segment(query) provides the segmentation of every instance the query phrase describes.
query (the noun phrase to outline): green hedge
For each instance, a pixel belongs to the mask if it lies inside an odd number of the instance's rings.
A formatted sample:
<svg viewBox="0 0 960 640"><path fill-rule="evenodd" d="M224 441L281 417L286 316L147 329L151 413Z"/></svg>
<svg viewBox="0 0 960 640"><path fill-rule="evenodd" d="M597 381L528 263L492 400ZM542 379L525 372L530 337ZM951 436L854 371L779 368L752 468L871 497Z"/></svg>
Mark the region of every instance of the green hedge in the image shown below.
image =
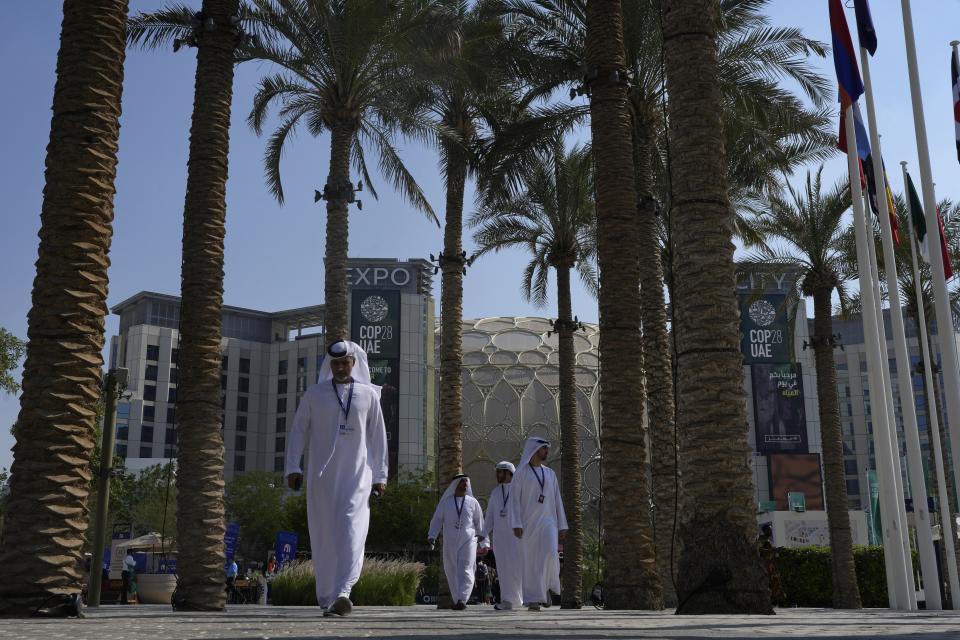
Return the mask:
<svg viewBox="0 0 960 640"><path fill-rule="evenodd" d="M415 604L416 590L425 568L422 563L374 558L366 558L360 578L351 593L351 601L358 606L403 606ZM271 586L271 603L280 606L316 606L315 581L312 561L293 563L282 570L273 580Z"/></svg>
<svg viewBox="0 0 960 640"><path fill-rule="evenodd" d="M831 553L829 547L803 547L799 548L778 548L777 566L781 579L783 595L775 604L779 606L832 607L832 580ZM888 607L888 602L883 548L878 546L854 546L855 564L862 605L866 607Z"/></svg>

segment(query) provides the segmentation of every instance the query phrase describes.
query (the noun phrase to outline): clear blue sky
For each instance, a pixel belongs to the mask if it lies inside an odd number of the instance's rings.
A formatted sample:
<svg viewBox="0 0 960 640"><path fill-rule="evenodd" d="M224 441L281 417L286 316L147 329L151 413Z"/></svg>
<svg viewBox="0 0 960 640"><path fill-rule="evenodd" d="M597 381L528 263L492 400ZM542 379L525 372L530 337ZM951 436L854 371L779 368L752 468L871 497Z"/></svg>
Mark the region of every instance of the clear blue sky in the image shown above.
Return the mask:
<svg viewBox="0 0 960 640"><path fill-rule="evenodd" d="M142 289L178 294L182 212L195 61L193 49L179 52L129 52L126 62L109 301L111 305ZM282 166L288 204L280 208L264 187L262 164L263 144L245 124L257 79L268 69L252 62L239 67L235 83L228 194L225 303L270 311L322 302L323 207L312 203L313 189L323 186L328 162L328 141L300 133L288 150ZM4 203L0 280L0 325L24 338L38 243L39 217L61 15L60 2L15 2L6 7L4 37L0 41L0 58L8 93L0 105L0 189ZM949 40L960 39L960 0L913 0L927 123L938 195L960 199L960 170L955 153L949 73ZM872 65L884 153L895 190L900 190L899 160L917 166L899 0L873 0L872 7L881 45ZM350 255L358 257L424 257L442 248L441 231L421 214L412 211L379 180L380 202L365 194L363 212L351 211ZM519 251L477 261L465 281L464 315L470 317L497 315L556 315L552 307L539 311L523 300L519 286L524 255ZM830 43L826 0L773 0L769 8L774 25L799 25L808 36ZM443 191L433 151L410 146L403 153L437 211L442 215ZM20 407L14 396L0 396L0 467L10 467L12 440L8 430ZM597 320L596 303L579 288L574 295L574 310L583 320ZM156 0L131 0L131 12L156 9L163 3ZM846 170L840 157L827 164L831 180ZM815 63L833 78L832 63L829 59ZM116 318L108 319L108 336L117 332Z"/></svg>

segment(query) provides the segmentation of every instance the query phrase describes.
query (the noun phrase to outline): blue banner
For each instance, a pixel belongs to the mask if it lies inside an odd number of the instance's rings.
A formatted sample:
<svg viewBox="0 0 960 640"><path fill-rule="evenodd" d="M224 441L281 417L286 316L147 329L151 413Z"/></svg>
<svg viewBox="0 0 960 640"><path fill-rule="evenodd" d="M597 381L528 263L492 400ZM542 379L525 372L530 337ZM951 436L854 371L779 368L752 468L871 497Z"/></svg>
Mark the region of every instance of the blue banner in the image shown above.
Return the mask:
<svg viewBox="0 0 960 640"><path fill-rule="evenodd" d="M296 555L298 540L298 536L295 532L279 531L277 534L275 548L275 560L278 570L290 562L293 561Z"/></svg>
<svg viewBox="0 0 960 640"><path fill-rule="evenodd" d="M224 540L226 563L224 563L228 566L233 562L236 550L240 529L240 524L238 523L232 522L227 524Z"/></svg>

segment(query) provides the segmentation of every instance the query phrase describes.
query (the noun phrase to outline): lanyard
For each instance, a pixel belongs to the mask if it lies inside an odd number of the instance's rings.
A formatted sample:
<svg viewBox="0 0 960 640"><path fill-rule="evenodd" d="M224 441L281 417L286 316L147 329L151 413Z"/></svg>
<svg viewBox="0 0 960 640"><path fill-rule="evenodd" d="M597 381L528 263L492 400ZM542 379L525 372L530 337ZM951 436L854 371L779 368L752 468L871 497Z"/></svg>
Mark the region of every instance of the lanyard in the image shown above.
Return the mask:
<svg viewBox="0 0 960 640"><path fill-rule="evenodd" d="M537 472L537 468L530 464L530 467L533 471L538 481L539 485L541 489L541 496L544 492L545 482L545 471L541 468L540 474Z"/></svg>
<svg viewBox="0 0 960 640"><path fill-rule="evenodd" d="M455 507L458 515L458 525L460 520L461 516L465 503L465 496L460 499L459 505L457 501L457 496L454 496Z"/></svg>
<svg viewBox="0 0 960 640"><path fill-rule="evenodd" d="M344 422L348 419L354 392L354 383L352 380L350 384L347 402L345 407L337 389L336 384L332 379L331 381L332 386L339 405L344 414Z"/></svg>
<svg viewBox="0 0 960 640"><path fill-rule="evenodd" d="M505 491L505 487L502 483L501 485L502 501L502 508L506 508L508 502L510 497Z"/></svg>

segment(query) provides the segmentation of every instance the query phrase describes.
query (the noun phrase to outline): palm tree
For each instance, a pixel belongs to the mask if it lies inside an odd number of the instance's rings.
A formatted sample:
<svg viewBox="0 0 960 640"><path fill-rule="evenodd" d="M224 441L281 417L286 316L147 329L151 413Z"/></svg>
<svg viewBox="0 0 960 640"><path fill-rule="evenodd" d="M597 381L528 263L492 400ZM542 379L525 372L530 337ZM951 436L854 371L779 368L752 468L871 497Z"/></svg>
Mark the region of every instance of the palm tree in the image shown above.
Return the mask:
<svg viewBox="0 0 960 640"><path fill-rule="evenodd" d="M171 6L151 14L133 16L127 41L152 49L185 40L198 49L184 213L179 338L177 425L178 465L177 538L197 542L180 549L177 587L172 606L179 610L222 610L225 605L222 558L225 527L224 484L224 449L220 395L223 288L223 271L230 120L236 48L242 36L238 21L239 0L203 0L201 12L193 15L185 6Z"/></svg>
<svg viewBox="0 0 960 640"><path fill-rule="evenodd" d="M65 0L42 205L39 254L28 321L28 344L23 376L21 408L14 431L16 439L0 558L4 574L0 586L0 616L28 616L34 610L57 600L79 597L83 578L81 561L84 535L88 525L87 503L96 408L100 393L110 245L112 237L113 205L128 5L126 1Z"/></svg>
<svg viewBox="0 0 960 640"><path fill-rule="evenodd" d="M764 192L779 184L780 176L813 159L823 159L836 151L828 113L821 108L830 95L829 83L807 64L809 55L824 56L825 46L804 36L798 28L773 28L763 12L768 0L722 0L719 44L723 118L728 147L736 151L728 155L727 170L730 198L735 208L735 234L750 246L763 241L750 227L751 216ZM633 134L640 264L641 315L647 410L650 427L652 488L657 559L666 605L677 604L671 578L675 573L674 506L679 488L676 465L672 360L663 292L670 254L664 242L670 197L665 162L668 153L665 133L662 20L660 0L624 0L625 44ZM572 87L575 94L583 89L572 79L583 75L580 65L585 56L584 0L540 0L532 3L508 0L514 31L533 43L534 62L521 67L537 96L549 95L562 86ZM818 109L811 110L777 83L791 78Z"/></svg>
<svg viewBox="0 0 960 640"><path fill-rule="evenodd" d="M851 267L844 216L851 203L848 187L840 183L824 194L821 178L822 165L814 177L808 172L803 193L788 185L789 199L776 194L770 197L768 211L758 217L756 228L767 237L783 240L784 248L763 248L754 258L759 261L800 265L800 285L802 293L813 298L815 316L813 341L816 363L818 400L833 570L833 604L835 608L859 608L861 604L854 564L843 456L843 446L835 370L831 299L834 291L838 293L841 307L846 308L848 301L846 282L854 276L855 269Z"/></svg>
<svg viewBox="0 0 960 640"><path fill-rule="evenodd" d="M544 306L548 296L548 277L551 269L555 270L558 319L554 324L559 343L559 411L561 430L561 489L569 528L564 544L564 564L561 607L581 608L583 546L579 427L577 413L573 336L579 324L573 316L570 285L571 273L575 268L589 289L597 290L596 274L592 263L595 256L595 223L591 150L579 146L565 154L561 140L556 140L551 154L538 154L531 161L522 177L523 191L506 198L496 198L487 202L471 217L470 226L479 227L474 237L480 254L512 247L524 247L530 252L531 258L523 274L523 294L538 306Z"/></svg>
<svg viewBox="0 0 960 640"><path fill-rule="evenodd" d="M415 134L419 125L404 108L415 79L410 63L419 55L432 55L451 34L436 0L252 0L251 19L263 26L259 41L251 47L250 57L272 63L280 71L261 79L248 122L257 134L262 133L271 105L278 104L280 122L268 141L265 159L268 186L281 204L284 200L280 169L280 158L291 133L301 124L314 136L330 133L330 158L326 185L316 196L326 200L327 218L325 256L325 329L328 343L349 335L346 268L348 249L348 204L355 201L355 188L350 179L351 162L375 197L364 154L369 147L376 151L380 172L415 206L436 222L436 216L415 180L404 165L394 145L394 131Z"/></svg>
<svg viewBox="0 0 960 640"><path fill-rule="evenodd" d="M670 155L669 172L672 196L671 236L674 252L674 324L677 364L677 422L681 443L684 489L690 508L679 530L683 548L678 570L678 613L772 613L769 588L763 579L754 540L755 522L751 472L748 461L746 408L743 399L738 306L734 291L733 244L733 213L728 194L727 169L723 135L721 82L716 46L720 4L715 0L672 0L665 4L663 33L669 124Z"/></svg>
<svg viewBox="0 0 960 640"><path fill-rule="evenodd" d="M584 14L587 75L592 78L590 108L595 170L598 252L600 275L599 311L602 359L601 394L604 498L609 516L605 526L606 606L617 609L661 609L661 581L658 575L649 514L642 506L650 493L643 462L647 455L642 418L643 378L639 365L641 361L638 233L634 217L637 204L629 106L625 78L624 28L622 7L618 0L607 2L587 2Z"/></svg>

